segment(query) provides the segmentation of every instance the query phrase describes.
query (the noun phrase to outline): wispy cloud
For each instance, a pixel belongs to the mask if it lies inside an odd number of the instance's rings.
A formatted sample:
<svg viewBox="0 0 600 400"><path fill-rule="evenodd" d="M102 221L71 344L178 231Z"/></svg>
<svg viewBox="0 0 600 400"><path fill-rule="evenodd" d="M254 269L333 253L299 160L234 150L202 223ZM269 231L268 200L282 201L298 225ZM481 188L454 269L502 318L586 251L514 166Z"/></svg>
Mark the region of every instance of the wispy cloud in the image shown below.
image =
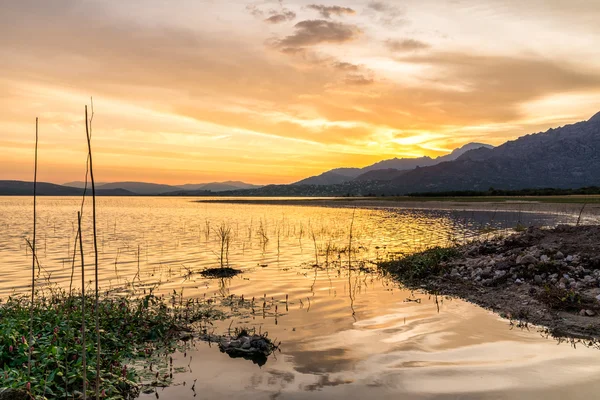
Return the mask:
<svg viewBox="0 0 600 400"><path fill-rule="evenodd" d="M283 9L279 12L275 12L269 17L265 19L265 22L276 24L280 23L294 20L296 17L296 13L287 9Z"/></svg>
<svg viewBox="0 0 600 400"><path fill-rule="evenodd" d="M372 1L367 5L367 9L374 13L378 21L383 24L388 25L395 25L407 22L403 19L404 13L401 9L393 5L388 2L380 1Z"/></svg>
<svg viewBox="0 0 600 400"><path fill-rule="evenodd" d="M294 48L317 45L323 43L342 43L351 41L355 39L360 35L361 31L357 26L350 24L325 20L307 20L296 23L295 27L295 33L282 39L277 42L278 46L284 49Z"/></svg>
<svg viewBox="0 0 600 400"><path fill-rule="evenodd" d="M312 4L307 6L307 8L312 9L318 11L320 15L324 18L329 19L333 15L339 16L348 15L352 15L356 13L354 9L348 7L336 6L328 6L322 5Z"/></svg>
<svg viewBox="0 0 600 400"><path fill-rule="evenodd" d="M400 40L390 39L385 42L387 48L394 52L404 52L420 50L426 49L430 47L430 44L414 39L406 39Z"/></svg>
<svg viewBox="0 0 600 400"><path fill-rule="evenodd" d="M343 71L357 71L361 68L358 65L346 62L337 61L332 64L332 67L338 70Z"/></svg>

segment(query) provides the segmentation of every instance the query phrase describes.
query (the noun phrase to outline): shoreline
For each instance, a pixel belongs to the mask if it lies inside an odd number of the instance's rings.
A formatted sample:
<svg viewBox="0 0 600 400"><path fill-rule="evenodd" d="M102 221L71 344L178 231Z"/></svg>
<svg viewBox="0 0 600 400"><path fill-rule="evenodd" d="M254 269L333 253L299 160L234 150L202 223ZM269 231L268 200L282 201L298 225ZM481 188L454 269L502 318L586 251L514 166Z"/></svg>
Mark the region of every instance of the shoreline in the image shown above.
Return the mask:
<svg viewBox="0 0 600 400"><path fill-rule="evenodd" d="M600 226L569 226L563 225L552 229L530 228L523 232L504 237L499 237L452 248L435 248L400 259L380 263L379 267L408 288L422 290L439 295L446 295L460 298L492 311L511 320L518 321L517 326L526 327L530 324L546 327L552 336L592 340L596 345L600 344L600 251Z"/></svg>
<svg viewBox="0 0 600 400"><path fill-rule="evenodd" d="M579 215L584 204L582 216L600 217L600 204L595 203L553 202L519 201L469 201L441 200L399 200L395 199L383 200L360 198L349 199L343 198L288 199L258 198L220 198L218 199L193 199L195 203L219 204L264 205L287 206L303 206L324 207L355 208L375 209L379 208L398 209L450 210L463 211L498 211L534 213L542 213Z"/></svg>

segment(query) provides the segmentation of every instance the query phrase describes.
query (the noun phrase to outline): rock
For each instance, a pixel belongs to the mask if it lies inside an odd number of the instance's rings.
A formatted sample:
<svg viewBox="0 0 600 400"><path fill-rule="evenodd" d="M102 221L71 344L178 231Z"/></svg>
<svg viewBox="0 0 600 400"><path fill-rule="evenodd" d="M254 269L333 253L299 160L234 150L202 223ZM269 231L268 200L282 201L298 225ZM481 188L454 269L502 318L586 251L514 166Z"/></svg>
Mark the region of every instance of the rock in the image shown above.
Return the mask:
<svg viewBox="0 0 600 400"><path fill-rule="evenodd" d="M600 302L600 295L598 295L597 297L596 295L596 299Z"/></svg>
<svg viewBox="0 0 600 400"><path fill-rule="evenodd" d="M579 313L580 316L586 316L586 311L585 309L581 309Z"/></svg>
<svg viewBox="0 0 600 400"><path fill-rule="evenodd" d="M486 267L482 272L482 277L487 278L491 277L492 275L492 268L490 267Z"/></svg>
<svg viewBox="0 0 600 400"><path fill-rule="evenodd" d="M564 259L565 257L563 253L559 251L555 254L555 259L560 260Z"/></svg>
<svg viewBox="0 0 600 400"><path fill-rule="evenodd" d="M540 257L540 261L544 263L546 263L550 261L550 257L547 256L547 255L543 255Z"/></svg>
<svg viewBox="0 0 600 400"><path fill-rule="evenodd" d="M597 313L592 310L586 309L588 310L585 310L586 317L587 316L592 317L596 315L596 314Z"/></svg>
<svg viewBox="0 0 600 400"><path fill-rule="evenodd" d="M543 280L541 276L539 275L535 275L534 278L534 282L539 285L543 283Z"/></svg>
<svg viewBox="0 0 600 400"><path fill-rule="evenodd" d="M568 262L572 262L574 258L572 255L568 255L566 258L567 263Z"/></svg>
<svg viewBox="0 0 600 400"><path fill-rule="evenodd" d="M522 280L517 278L515 281L516 284L521 285L523 283ZM599 300L600 302L600 299Z"/></svg>

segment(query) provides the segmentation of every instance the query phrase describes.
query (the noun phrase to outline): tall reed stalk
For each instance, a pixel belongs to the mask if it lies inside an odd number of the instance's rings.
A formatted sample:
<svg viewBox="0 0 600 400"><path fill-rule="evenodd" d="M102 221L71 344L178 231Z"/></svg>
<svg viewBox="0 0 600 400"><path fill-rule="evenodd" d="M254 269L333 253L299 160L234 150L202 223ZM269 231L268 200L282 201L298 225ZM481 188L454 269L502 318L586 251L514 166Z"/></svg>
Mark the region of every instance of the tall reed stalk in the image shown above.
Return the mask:
<svg viewBox="0 0 600 400"><path fill-rule="evenodd" d="M34 173L33 192L33 226L32 251L32 258L31 295L30 314L29 337L28 346L29 344L28 359L28 381L31 382L31 369L33 345L33 323L35 292L35 275L36 253L36 222L37 212L36 208L37 198L37 177L38 155L38 118L36 118L35 139Z"/></svg>
<svg viewBox="0 0 600 400"><path fill-rule="evenodd" d="M96 399L99 400L100 372L100 360L101 356L99 324L99 289L98 266L97 226L96 221L96 209L95 184L93 170L93 162L91 144L91 127L93 116L93 103L91 104L92 110L91 118L88 120L88 109L86 104L85 108L86 134L88 147L89 167L89 171L92 190L92 204L93 226L94 261L95 283L95 305L94 309L95 319L96 347L96 366L95 391Z"/></svg>
<svg viewBox="0 0 600 400"><path fill-rule="evenodd" d="M81 328L82 336L82 359L83 381L83 399L86 400L87 398L87 368L86 351L87 347L86 342L85 303L85 274L83 244L82 240L81 219L81 213L79 210L78 215L78 232L80 252L81 266L81 290L82 304L81 308L82 318L82 324Z"/></svg>

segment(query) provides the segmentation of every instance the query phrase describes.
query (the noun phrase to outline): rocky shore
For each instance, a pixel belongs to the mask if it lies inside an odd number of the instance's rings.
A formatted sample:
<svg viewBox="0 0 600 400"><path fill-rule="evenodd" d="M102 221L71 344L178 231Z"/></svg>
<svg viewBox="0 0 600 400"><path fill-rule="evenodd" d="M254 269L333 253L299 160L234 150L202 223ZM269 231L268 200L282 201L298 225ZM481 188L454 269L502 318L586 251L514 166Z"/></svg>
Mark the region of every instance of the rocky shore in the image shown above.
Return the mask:
<svg viewBox="0 0 600 400"><path fill-rule="evenodd" d="M508 318L547 327L554 336L590 339L600 339L600 226L559 226L553 229L530 228L523 232L480 242L475 242L453 249L434 249L399 260L382 263L381 267L397 277L409 287L422 288L439 294L456 296L493 310Z"/></svg>

